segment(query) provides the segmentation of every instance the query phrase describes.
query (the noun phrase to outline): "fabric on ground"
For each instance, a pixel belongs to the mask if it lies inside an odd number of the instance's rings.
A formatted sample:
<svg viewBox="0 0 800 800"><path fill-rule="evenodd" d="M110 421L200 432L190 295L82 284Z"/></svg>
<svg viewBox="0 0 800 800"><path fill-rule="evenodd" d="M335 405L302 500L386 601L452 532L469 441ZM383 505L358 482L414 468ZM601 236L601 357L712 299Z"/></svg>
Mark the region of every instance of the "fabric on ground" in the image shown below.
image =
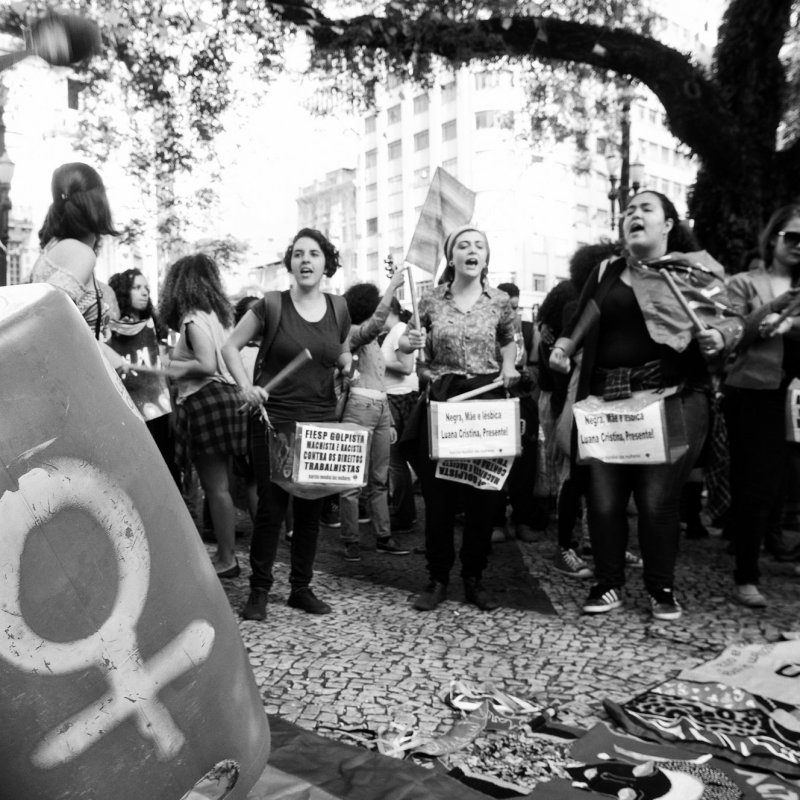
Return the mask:
<svg viewBox="0 0 800 800"><path fill-rule="evenodd" d="M487 796L471 789L441 772L418 766L408 761L391 758L322 737L278 717L269 715L272 749L267 769L247 796L247 800L362 800L387 800L391 798L406 800L486 800Z"/></svg>
<svg viewBox="0 0 800 800"><path fill-rule="evenodd" d="M699 682L718 682L742 688L750 692L800 707L800 684L797 679L800 674L800 640L774 643L747 645L736 644L725 649L717 658L693 668L684 670L678 676L683 679Z"/></svg>
<svg viewBox="0 0 800 800"><path fill-rule="evenodd" d="M598 723L587 733L573 744L569 755L576 760L585 763L597 761L601 756L636 763L652 760L669 762L688 761L698 758L699 753L690 751L680 744L666 744L650 742L614 732L604 723ZM712 757L702 765L724 774L738 789L743 800L763 800L767 798L782 798L786 800L800 800L800 789L775 774L751 770L717 757Z"/></svg>
<svg viewBox="0 0 800 800"><path fill-rule="evenodd" d="M315 567L317 571L392 587L411 593L419 593L427 581L425 555L417 554L398 556L375 552L374 536L367 533L368 525L362 525L362 545L361 562L352 563L343 561L340 529L321 528ZM494 594L503 607L533 611L542 614L555 616L556 612L545 592L526 567L519 547L514 540L493 544L488 567L483 577L483 585ZM460 564L457 560L451 572L451 590L448 597L458 600L463 598L460 576ZM423 533L399 534L397 538L399 543L410 548L424 546ZM460 545L460 530L456 528L456 553Z"/></svg>
<svg viewBox="0 0 800 800"><path fill-rule="evenodd" d="M620 705L609 700L602 701L608 714L628 732L650 740L678 742L694 753L710 753L748 767L775 771L788 776L800 778L800 710L795 706L749 693L742 689L717 683L699 683L676 679L670 679Z"/></svg>

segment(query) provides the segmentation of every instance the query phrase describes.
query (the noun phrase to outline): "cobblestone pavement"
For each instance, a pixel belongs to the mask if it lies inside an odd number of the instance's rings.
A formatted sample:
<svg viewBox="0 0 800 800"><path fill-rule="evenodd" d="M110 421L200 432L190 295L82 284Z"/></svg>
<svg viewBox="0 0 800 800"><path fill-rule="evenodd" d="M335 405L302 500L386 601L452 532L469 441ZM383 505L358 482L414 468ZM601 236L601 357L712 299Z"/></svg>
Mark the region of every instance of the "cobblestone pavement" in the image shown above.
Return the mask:
<svg viewBox="0 0 800 800"><path fill-rule="evenodd" d="M731 598L732 557L725 552L726 542L717 537L696 541L683 541L675 591L684 608L683 618L674 622L653 621L638 569L629 570L624 608L605 615L588 616L580 608L591 582L562 576L551 567L556 535L549 530L538 543L507 542L499 546L516 548L558 612L556 616L502 608L487 614L462 603L460 585L454 585L451 598L433 612L421 613L411 607L408 592L317 571L313 584L316 594L333 605L332 615L316 617L288 607L288 545L282 542L266 622L240 621L240 629L267 712L277 714L310 730L341 738L329 728L377 727L391 723L439 736L452 726L457 714L442 701L452 677L494 682L506 692L524 697L543 691L550 702L558 703L560 722L587 728L605 717L601 700L623 701L680 670L711 659L728 643L776 641L783 631L797 630L800 605L800 579L793 577L793 566L763 558L762 589L772 602L768 610L752 610L736 605ZM471 752L452 757L448 765L476 760L490 770L492 759L513 761L515 734L481 736ZM248 592L247 537L238 540L242 577L223 583L236 615ZM418 569L420 587L425 582L424 555L409 555L409 568ZM530 766L517 769L517 777L539 779L545 771ZM371 537L362 533L363 546L370 547ZM339 536L337 531L323 529L322 535Z"/></svg>

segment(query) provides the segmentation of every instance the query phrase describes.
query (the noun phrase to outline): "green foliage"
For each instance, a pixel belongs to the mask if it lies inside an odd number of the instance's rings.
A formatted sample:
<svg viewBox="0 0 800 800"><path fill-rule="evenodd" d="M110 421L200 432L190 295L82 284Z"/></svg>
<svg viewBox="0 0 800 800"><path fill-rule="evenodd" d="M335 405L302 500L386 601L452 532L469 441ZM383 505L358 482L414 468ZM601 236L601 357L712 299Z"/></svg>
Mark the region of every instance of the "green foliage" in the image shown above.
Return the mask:
<svg viewBox="0 0 800 800"><path fill-rule="evenodd" d="M222 238L198 240L194 246L194 251L206 253L214 258L221 270L229 270L238 265L242 264L250 247L247 243L233 236L228 235Z"/></svg>

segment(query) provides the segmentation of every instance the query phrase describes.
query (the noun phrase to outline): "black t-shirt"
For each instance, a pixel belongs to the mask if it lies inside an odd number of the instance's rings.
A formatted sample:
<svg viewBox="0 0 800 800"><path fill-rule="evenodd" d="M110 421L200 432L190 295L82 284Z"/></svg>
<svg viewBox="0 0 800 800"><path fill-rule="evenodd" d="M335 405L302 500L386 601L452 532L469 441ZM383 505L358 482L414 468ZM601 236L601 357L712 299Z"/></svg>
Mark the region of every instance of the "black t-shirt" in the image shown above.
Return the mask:
<svg viewBox="0 0 800 800"><path fill-rule="evenodd" d="M309 322L298 314L288 291L281 294L281 318L276 334L268 353L264 356L263 371L267 376L274 376L305 347L311 352L312 358L288 377L271 392L267 404L267 412L272 422L306 421L311 422L333 421L335 416L334 369L341 350L340 336L331 299L326 295L327 311L319 322ZM262 323L262 329L265 324L266 305L262 302L253 307L253 311Z"/></svg>

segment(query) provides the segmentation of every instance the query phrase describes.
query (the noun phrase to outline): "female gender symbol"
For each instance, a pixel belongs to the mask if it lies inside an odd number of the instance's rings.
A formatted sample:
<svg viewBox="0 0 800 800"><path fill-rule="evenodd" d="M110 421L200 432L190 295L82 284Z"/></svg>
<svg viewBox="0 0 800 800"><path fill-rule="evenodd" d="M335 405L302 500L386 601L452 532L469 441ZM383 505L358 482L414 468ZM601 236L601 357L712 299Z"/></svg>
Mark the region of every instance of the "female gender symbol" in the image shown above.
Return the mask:
<svg viewBox="0 0 800 800"><path fill-rule="evenodd" d="M19 479L19 490L0 495L0 515L4 528L0 559L0 657L22 671L40 676L63 674L97 666L111 685L109 692L51 730L33 751L32 762L41 769L57 766L80 755L104 735L132 715L142 736L151 740L160 759L173 758L186 739L158 697L159 690L180 675L203 663L211 652L215 636L213 627L205 620L194 620L146 664L141 659L135 629L147 599L150 571L150 555L143 524L129 496L87 461L71 458L54 458L42 468L34 468ZM56 643L41 637L26 624L20 603L21 560L27 535L34 529L65 508L79 508L92 516L108 535L117 560L119 584L112 612L97 631L84 639Z"/></svg>

